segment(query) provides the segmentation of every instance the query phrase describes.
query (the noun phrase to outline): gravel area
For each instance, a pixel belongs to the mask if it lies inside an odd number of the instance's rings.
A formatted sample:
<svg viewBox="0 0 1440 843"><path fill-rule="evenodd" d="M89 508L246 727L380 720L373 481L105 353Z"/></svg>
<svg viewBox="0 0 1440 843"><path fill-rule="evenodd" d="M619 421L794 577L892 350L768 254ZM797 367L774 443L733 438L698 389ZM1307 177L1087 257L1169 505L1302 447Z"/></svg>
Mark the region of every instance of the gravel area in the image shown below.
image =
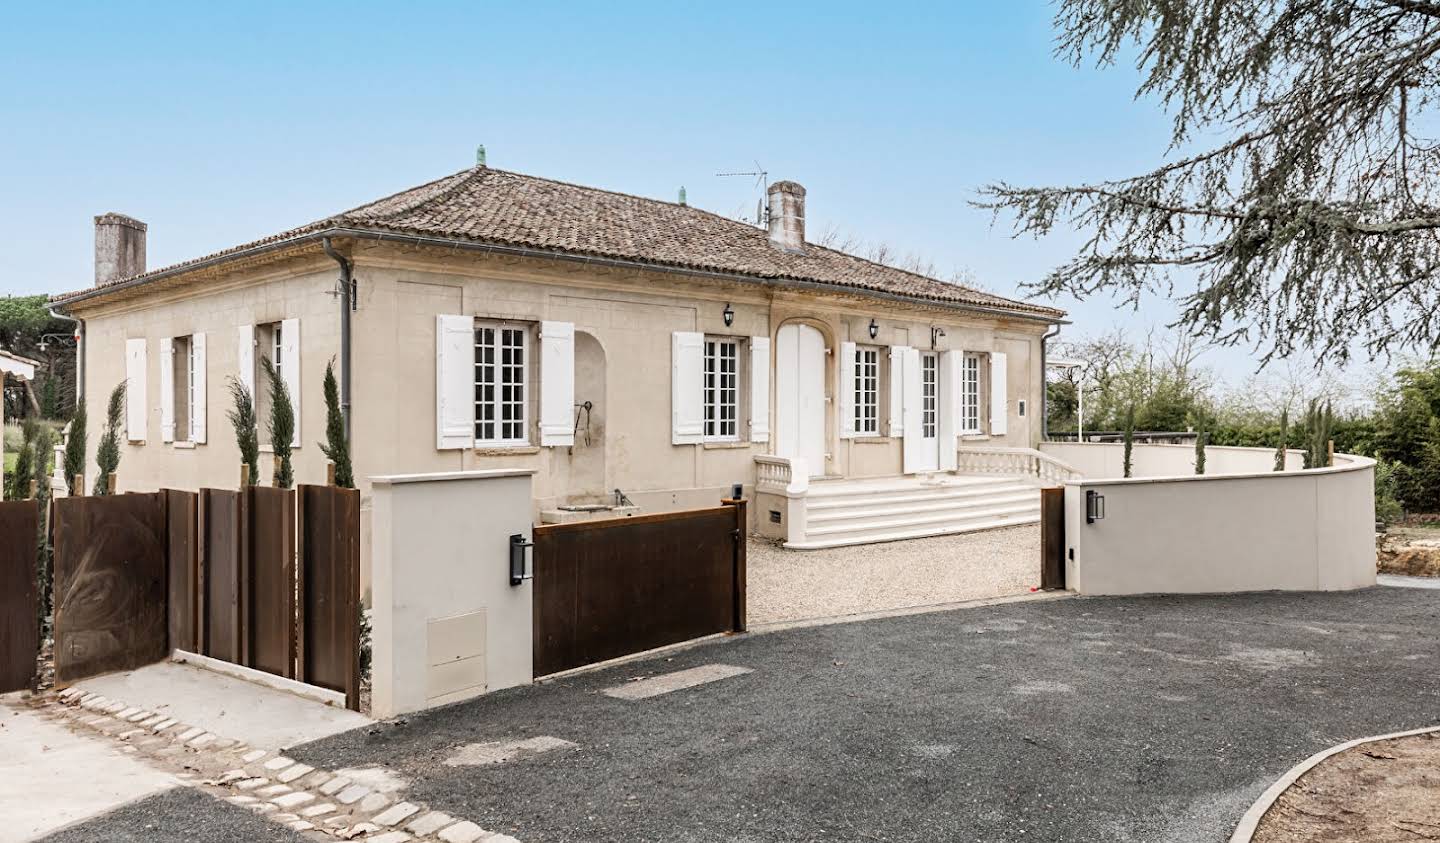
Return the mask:
<svg viewBox="0 0 1440 843"><path fill-rule="evenodd" d="M766 540L752 537L748 549L748 622L754 625L881 611L1026 593L1039 584L1040 548L1038 524L939 537L807 551L786 550Z"/></svg>

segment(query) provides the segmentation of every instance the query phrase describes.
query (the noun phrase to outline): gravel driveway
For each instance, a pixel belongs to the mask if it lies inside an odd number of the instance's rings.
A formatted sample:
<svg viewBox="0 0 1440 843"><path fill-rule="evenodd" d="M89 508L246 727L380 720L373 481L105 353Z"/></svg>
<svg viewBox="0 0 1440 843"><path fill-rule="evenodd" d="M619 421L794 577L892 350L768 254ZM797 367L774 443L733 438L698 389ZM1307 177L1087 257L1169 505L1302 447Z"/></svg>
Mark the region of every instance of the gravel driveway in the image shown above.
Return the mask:
<svg viewBox="0 0 1440 843"><path fill-rule="evenodd" d="M807 551L786 550L765 540L751 537L748 550L748 620L751 626L1022 594L1039 584L1040 552L1038 524L947 536Z"/></svg>

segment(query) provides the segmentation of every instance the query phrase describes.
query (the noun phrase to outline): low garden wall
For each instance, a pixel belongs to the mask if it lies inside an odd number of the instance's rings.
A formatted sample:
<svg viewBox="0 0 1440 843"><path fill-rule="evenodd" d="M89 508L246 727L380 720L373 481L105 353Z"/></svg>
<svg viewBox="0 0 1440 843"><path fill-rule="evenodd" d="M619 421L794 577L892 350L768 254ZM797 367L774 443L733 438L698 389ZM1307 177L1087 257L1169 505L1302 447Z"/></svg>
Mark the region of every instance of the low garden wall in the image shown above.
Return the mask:
<svg viewBox="0 0 1440 843"><path fill-rule="evenodd" d="M1081 594L1210 593L1270 590L1340 590L1375 585L1374 502L1374 460L1337 453L1334 467L1273 472L1273 452L1266 449L1207 448L1207 475L1196 476L1181 456L1190 446L1135 445L1133 459L1137 477L1118 479L1119 471L1110 472L1111 448L1118 456L1121 446L1063 443L1061 447L1041 449L1072 464L1087 477L1065 483L1066 586ZM1094 495L1103 501L1103 517L1087 520L1087 500ZM1167 466L1179 467L1168 476L1144 476ZM1263 468L1238 471L1246 462Z"/></svg>
<svg viewBox="0 0 1440 843"><path fill-rule="evenodd" d="M1041 451L1072 466L1087 478L1123 478L1123 443L1107 443L1043 442L1038 446ZM1135 443L1132 453L1132 478L1171 477L1194 474L1195 449L1193 444L1145 444ZM1206 475L1246 474L1268 472L1274 469L1274 449L1225 446L1206 446ZM1301 470L1304 464L1304 451L1292 449L1287 451L1286 470Z"/></svg>

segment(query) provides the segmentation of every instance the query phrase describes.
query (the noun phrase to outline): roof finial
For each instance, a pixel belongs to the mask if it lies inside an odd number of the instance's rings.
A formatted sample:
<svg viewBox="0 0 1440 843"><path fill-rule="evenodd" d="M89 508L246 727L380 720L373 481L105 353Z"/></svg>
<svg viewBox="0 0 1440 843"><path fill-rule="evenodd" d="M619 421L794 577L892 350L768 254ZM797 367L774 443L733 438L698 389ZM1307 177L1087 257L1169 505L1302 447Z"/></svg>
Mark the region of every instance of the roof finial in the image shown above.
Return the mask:
<svg viewBox="0 0 1440 843"><path fill-rule="evenodd" d="M486 166L486 151L484 145L482 143L476 147L476 167L482 167Z"/></svg>

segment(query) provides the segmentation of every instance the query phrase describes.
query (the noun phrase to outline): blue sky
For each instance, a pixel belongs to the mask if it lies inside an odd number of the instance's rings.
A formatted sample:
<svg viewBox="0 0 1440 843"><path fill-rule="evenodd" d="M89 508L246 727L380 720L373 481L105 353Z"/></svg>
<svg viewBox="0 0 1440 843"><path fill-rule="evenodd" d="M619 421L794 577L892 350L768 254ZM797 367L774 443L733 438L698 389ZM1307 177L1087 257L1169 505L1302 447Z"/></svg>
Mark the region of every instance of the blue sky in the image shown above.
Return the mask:
<svg viewBox="0 0 1440 843"><path fill-rule="evenodd" d="M476 144L486 145L492 166L671 200L683 184L692 204L730 215L753 207L759 192L750 179L714 176L763 164L772 177L804 183L811 235L831 227L973 273L983 286L1007 295L1069 256L1074 236L1017 242L966 203L985 182L1072 183L1136 172L1161 160L1170 123L1154 102L1134 100L1136 74L1131 67L1076 69L1054 58L1049 3L822 3L245 3L23 4L7 8L0 43L0 294L62 291L88 286L92 277L92 215L113 209L148 221L150 265L160 266L287 228L471 165ZM1138 314L1102 299L1059 302L1076 320L1067 333L1099 332L1119 324L1137 331L1167 320L1174 309L1157 300ZM1253 369L1248 353L1228 351L1206 359L1236 381Z"/></svg>

